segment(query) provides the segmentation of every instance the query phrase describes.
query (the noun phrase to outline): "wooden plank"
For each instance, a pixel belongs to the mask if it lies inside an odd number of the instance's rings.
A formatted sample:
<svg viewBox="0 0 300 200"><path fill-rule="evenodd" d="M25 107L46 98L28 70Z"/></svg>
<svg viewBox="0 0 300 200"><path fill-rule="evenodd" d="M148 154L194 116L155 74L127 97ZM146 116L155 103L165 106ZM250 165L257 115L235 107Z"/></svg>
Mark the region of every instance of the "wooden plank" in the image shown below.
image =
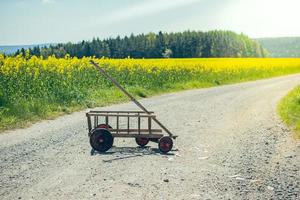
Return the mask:
<svg viewBox="0 0 300 200"><path fill-rule="evenodd" d="M130 124L129 120L130 122L130 117L128 115L127 120L127 131L129 135Z"/></svg>
<svg viewBox="0 0 300 200"><path fill-rule="evenodd" d="M140 117L138 116L143 117L148 117L155 118L156 116L156 115L140 114L141 115L135 114L104 114L92 113L88 113L89 116L100 116L107 117L105 116L112 117L118 117L116 116L123 117Z"/></svg>
<svg viewBox="0 0 300 200"><path fill-rule="evenodd" d="M96 117L98 116L94 116L94 127L97 127L98 123L97 125Z"/></svg>
<svg viewBox="0 0 300 200"><path fill-rule="evenodd" d="M139 119L141 119L139 115L138 120L138 134L142 133L140 131L141 120Z"/></svg>
<svg viewBox="0 0 300 200"><path fill-rule="evenodd" d="M91 113L145 113L147 112L141 111L100 111L92 110L88 112ZM155 113L153 111L149 111L149 113Z"/></svg>
<svg viewBox="0 0 300 200"><path fill-rule="evenodd" d="M108 128L109 122L108 116L105 116L105 123ZM98 116L97 115L97 117L98 117Z"/></svg>
<svg viewBox="0 0 300 200"><path fill-rule="evenodd" d="M131 133L134 132L138 133L138 129L110 129L109 131L112 133L119 131L117 132L129 133L127 132ZM162 131L162 129L151 129L151 133L161 133ZM149 133L149 130L147 129L140 129L140 132L143 133Z"/></svg>
<svg viewBox="0 0 300 200"><path fill-rule="evenodd" d="M151 122L151 118L149 116L148 121L148 128L150 135L152 133L151 129L153 128L150 126L152 126Z"/></svg>
<svg viewBox="0 0 300 200"><path fill-rule="evenodd" d="M117 129L116 133L118 133L119 127L119 116L117 116L117 120L116 125L117 125Z"/></svg>
<svg viewBox="0 0 300 200"><path fill-rule="evenodd" d="M92 129L91 120L89 115L86 115L87 119L88 127L89 133Z"/></svg>
<svg viewBox="0 0 300 200"><path fill-rule="evenodd" d="M122 134L116 134L112 133L112 136L115 137L121 137L136 138L140 137L147 138L159 138L163 137L163 134L126 134L128 133Z"/></svg>

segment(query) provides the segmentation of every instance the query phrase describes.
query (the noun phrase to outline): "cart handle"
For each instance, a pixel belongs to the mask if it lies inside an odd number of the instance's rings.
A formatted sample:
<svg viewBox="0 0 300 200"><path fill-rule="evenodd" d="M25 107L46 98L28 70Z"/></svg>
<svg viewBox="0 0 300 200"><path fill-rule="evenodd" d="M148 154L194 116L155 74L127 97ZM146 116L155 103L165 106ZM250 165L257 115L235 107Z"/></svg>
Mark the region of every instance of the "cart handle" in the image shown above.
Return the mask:
<svg viewBox="0 0 300 200"><path fill-rule="evenodd" d="M90 63L97 69L98 69L101 74L109 80L119 89L127 96L131 99L132 103L133 102L140 108L145 112L150 115L151 115L151 112L150 112L138 101L122 87L116 80L112 77L102 68L96 63L92 60L90 60ZM152 118L163 130L167 132L169 136L174 138L177 136L173 136L173 135L159 120L158 121L156 117Z"/></svg>

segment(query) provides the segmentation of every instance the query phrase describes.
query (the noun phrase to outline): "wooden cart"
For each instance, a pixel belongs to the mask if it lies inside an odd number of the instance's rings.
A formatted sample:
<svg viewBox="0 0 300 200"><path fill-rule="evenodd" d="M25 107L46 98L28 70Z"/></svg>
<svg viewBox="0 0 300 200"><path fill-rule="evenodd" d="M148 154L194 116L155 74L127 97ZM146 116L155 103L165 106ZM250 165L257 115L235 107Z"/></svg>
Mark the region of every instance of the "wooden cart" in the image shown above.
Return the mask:
<svg viewBox="0 0 300 200"><path fill-rule="evenodd" d="M88 125L88 135L90 139L90 143L93 149L100 152L104 152L110 149L113 144L114 138L118 137L135 138L136 143L140 146L143 147L148 144L148 141L157 142L159 150L163 153L167 153L172 149L173 145L173 140L171 139L176 139L177 136L173 135L156 117L152 111L149 111L120 85L119 83L106 73L106 71L93 61L91 59L90 63L103 75L109 80L127 96L140 108L143 110L141 111L90 111L86 113ZM155 128L158 126L160 128Z"/></svg>

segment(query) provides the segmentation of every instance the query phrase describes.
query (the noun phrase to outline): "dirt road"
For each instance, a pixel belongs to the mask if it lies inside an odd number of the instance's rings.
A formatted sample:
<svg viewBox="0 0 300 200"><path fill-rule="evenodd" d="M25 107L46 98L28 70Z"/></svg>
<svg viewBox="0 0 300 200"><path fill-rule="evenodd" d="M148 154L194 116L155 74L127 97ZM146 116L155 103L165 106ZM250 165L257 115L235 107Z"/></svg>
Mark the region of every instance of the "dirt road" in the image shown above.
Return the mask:
<svg viewBox="0 0 300 200"><path fill-rule="evenodd" d="M151 143L147 149L137 148L135 142L131 139L116 139L113 148L106 154L90 156L90 146L88 141L85 112L78 112L52 120L40 122L28 128L6 132L0 135L0 199L183 199L299 199L299 192L300 176L299 172L300 160L300 144L291 138L291 133L281 122L276 113L276 104L286 93L300 82L300 74L278 78L197 90L192 90L158 96L142 100L143 104L150 110L155 111L159 119L176 134L180 135L175 142L174 151L169 155L162 155L157 152L157 143ZM136 109L132 102L103 108L101 110Z"/></svg>

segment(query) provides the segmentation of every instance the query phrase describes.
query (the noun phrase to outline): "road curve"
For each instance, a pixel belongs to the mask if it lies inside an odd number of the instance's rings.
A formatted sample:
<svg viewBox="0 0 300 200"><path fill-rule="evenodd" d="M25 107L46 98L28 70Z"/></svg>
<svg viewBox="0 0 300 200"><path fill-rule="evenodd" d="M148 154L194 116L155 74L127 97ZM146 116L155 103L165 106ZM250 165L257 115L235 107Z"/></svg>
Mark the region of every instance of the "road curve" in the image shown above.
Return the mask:
<svg viewBox="0 0 300 200"><path fill-rule="evenodd" d="M90 155L90 148L87 136L87 125L84 111L37 123L28 128L8 131L0 135L0 199L160 199L299 199L299 189L300 143L292 139L290 131L282 124L276 113L276 104L289 90L300 83L300 74L282 77L204 89L191 90L143 99L142 103L150 110L154 110L159 119L176 134L180 136L175 141L174 151L167 155L157 154L157 143L152 143L145 149L137 148L135 142L131 139L116 139L113 148L106 154ZM125 110L137 108L131 102L107 107L99 108L103 110Z"/></svg>

